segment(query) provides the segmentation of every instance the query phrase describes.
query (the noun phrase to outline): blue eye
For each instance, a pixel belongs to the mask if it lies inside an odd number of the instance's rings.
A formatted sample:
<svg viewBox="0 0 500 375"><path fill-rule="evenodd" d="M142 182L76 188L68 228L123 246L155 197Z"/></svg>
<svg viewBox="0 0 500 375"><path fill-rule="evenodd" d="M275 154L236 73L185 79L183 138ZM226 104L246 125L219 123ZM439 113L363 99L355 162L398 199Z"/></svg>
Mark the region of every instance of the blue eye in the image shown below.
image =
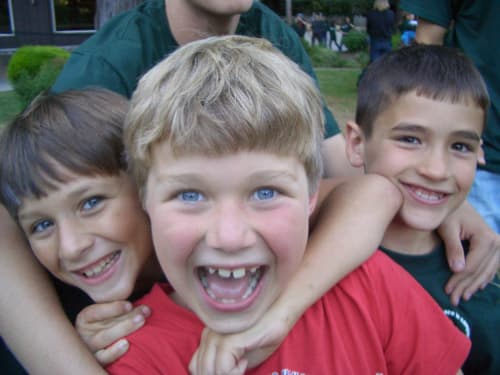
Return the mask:
<svg viewBox="0 0 500 375"><path fill-rule="evenodd" d="M94 208L102 202L103 198L98 196L94 196L84 201L82 205L82 209L85 210L90 210Z"/></svg>
<svg viewBox="0 0 500 375"><path fill-rule="evenodd" d="M52 221L50 220L45 219L37 222L31 227L31 233L41 233L49 228L54 225Z"/></svg>
<svg viewBox="0 0 500 375"><path fill-rule="evenodd" d="M178 197L181 201L190 202L196 202L200 201L204 199L203 195L199 192L195 191L184 191L180 193L179 193Z"/></svg>
<svg viewBox="0 0 500 375"><path fill-rule="evenodd" d="M277 195L277 191L275 189L269 188L261 188L254 192L253 197L257 200L261 201L265 200L269 200L273 199Z"/></svg>

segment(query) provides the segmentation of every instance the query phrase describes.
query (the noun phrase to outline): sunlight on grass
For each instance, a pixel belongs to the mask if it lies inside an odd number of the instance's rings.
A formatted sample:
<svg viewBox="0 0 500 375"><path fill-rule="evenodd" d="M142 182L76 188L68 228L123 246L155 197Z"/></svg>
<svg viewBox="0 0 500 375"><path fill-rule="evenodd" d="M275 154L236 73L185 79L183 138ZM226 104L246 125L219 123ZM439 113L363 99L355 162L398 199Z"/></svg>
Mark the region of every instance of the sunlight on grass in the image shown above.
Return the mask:
<svg viewBox="0 0 500 375"><path fill-rule="evenodd" d="M320 84L320 89L330 109L334 115L340 127L343 128L347 120L353 120L355 111L357 94L357 89L356 85L361 69L321 69L319 68L315 70Z"/></svg>

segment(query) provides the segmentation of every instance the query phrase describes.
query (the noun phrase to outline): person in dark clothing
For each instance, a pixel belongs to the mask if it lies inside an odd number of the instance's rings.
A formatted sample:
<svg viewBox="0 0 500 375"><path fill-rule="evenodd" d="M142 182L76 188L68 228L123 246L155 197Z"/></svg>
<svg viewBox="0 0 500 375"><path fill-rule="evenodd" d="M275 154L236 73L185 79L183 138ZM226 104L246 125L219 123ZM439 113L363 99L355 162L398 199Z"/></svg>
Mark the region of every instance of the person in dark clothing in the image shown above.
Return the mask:
<svg viewBox="0 0 500 375"><path fill-rule="evenodd" d="M395 18L394 13L390 8L388 0L375 0L374 2L373 9L368 12L367 17L367 32L370 38L370 62L371 62L392 49L391 41L394 25Z"/></svg>

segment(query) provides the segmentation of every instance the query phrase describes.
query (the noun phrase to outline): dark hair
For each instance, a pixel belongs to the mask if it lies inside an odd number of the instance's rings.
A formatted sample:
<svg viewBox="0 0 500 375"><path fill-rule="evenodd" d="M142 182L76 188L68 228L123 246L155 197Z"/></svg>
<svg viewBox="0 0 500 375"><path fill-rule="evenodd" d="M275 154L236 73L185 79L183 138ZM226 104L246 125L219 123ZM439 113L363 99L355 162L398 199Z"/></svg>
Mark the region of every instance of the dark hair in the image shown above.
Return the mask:
<svg viewBox="0 0 500 375"><path fill-rule="evenodd" d="M413 45L396 50L384 55L370 64L366 69L359 82L356 115L356 121L368 138L371 134L373 124L380 113L384 111L398 98L410 92L415 91L417 95L426 97L436 100L467 103L471 102L483 110L485 123L489 99L485 83L470 59L456 49L433 45Z"/></svg>
<svg viewBox="0 0 500 375"><path fill-rule="evenodd" d="M43 94L36 98L31 105L13 120L4 130L0 136L0 200L15 219L23 198L30 197L39 198L46 195L48 190L53 189L56 182L65 182L68 178L67 172L83 175L115 175L126 169L123 152L122 129L125 116L128 109L128 99L104 89L89 89L68 91L57 95Z"/></svg>

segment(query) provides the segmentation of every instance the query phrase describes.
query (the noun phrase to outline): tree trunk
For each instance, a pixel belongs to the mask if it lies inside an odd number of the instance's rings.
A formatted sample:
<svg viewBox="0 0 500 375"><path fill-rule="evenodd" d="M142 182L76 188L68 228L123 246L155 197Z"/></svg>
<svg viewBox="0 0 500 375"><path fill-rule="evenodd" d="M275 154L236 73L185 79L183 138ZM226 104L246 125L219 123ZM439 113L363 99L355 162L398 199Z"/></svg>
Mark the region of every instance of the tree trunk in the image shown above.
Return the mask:
<svg viewBox="0 0 500 375"><path fill-rule="evenodd" d="M133 7L144 1L142 0L96 0L96 9L94 21L96 30L102 27L103 24L116 15Z"/></svg>

